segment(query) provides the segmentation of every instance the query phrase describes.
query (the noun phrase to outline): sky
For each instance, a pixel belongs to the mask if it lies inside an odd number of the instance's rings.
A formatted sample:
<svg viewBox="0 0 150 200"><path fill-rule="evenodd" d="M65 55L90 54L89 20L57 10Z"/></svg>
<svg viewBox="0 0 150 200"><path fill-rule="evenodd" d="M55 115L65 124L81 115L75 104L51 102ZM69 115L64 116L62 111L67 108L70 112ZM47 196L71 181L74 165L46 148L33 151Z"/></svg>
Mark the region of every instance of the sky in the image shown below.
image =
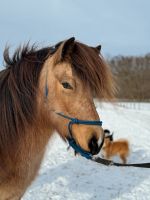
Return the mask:
<svg viewBox="0 0 150 200"><path fill-rule="evenodd" d="M106 57L120 55L143 55L150 52L150 0L10 0L0 0L0 66L3 66L3 51L6 45L10 45L12 53L16 47L29 41L32 44L36 42L40 47L51 45L53 45L58 42L73 36L78 40L89 45L94 46L101 44L102 46L102 52Z"/></svg>

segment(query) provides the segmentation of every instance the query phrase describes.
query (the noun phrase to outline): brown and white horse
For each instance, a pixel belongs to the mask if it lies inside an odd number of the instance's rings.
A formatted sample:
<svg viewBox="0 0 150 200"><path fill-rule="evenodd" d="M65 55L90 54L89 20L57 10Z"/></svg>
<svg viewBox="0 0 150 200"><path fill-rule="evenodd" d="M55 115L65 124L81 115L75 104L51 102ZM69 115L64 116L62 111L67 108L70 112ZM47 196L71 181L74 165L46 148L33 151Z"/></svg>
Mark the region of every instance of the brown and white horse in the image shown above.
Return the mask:
<svg viewBox="0 0 150 200"><path fill-rule="evenodd" d="M49 47L38 50L27 45L17 50L12 58L9 57L8 49L5 49L4 55L5 65L6 69L0 72L0 200L19 200L23 195L28 187L37 175L45 150L45 148L52 134L56 130L63 139L65 140L68 135L68 130L66 125L68 120L57 115L56 112L62 112L70 116L85 120L100 120L93 102L93 97L109 99L113 97L114 90L114 86L111 73L103 59L99 51L100 47L91 47L81 43L72 38L71 39L60 42L54 47ZM76 142L81 148L94 154L98 153L97 150L103 137L103 132L102 127L86 125L78 125L76 124L72 126L72 133ZM45 90L47 94L45 96Z"/></svg>

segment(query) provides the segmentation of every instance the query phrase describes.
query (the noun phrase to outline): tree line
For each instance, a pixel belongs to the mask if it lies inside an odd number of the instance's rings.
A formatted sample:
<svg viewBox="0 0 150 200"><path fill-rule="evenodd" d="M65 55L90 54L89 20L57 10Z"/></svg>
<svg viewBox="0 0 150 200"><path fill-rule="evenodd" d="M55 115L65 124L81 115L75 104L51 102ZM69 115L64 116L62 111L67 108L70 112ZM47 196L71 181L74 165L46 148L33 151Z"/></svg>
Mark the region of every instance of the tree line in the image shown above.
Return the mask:
<svg viewBox="0 0 150 200"><path fill-rule="evenodd" d="M108 62L112 69L114 75L116 79L117 87L118 88L117 97L120 99L124 99L140 101L150 101L150 54L148 54L144 56L119 56L108 59Z"/></svg>

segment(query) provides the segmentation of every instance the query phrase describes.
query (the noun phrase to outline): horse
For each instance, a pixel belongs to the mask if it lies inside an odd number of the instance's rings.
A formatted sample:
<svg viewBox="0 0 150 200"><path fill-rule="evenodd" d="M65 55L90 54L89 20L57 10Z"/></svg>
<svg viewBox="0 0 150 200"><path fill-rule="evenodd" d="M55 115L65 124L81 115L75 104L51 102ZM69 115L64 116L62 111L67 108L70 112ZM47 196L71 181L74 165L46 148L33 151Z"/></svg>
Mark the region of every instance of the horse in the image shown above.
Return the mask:
<svg viewBox="0 0 150 200"><path fill-rule="evenodd" d="M55 131L61 136L62 140L66 141L68 136L68 129L66 125L69 120L60 116L56 112L60 112L70 116L78 118L82 120L99 120L100 118L96 110L93 99L95 98L102 99L111 100L114 96L115 87L114 86L113 76L110 70L100 52L100 46L92 47L77 41L73 38L62 41L53 46L48 46L40 49L38 46L27 44L19 47L11 58L9 54L9 47L5 47L4 54L5 69L0 72L0 200L20 200L36 176L43 158L47 143ZM72 135L77 144L84 150L92 153L93 155L98 153L100 144L104 135L102 127L96 126L74 124L72 127Z"/></svg>

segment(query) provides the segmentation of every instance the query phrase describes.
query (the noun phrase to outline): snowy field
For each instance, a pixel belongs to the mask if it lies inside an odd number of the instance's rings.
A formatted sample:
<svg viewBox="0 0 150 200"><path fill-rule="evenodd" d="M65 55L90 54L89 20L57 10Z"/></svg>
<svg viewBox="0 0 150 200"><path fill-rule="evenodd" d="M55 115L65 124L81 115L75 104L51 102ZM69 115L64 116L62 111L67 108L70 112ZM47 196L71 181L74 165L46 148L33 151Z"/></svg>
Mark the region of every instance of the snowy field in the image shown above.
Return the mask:
<svg viewBox="0 0 150 200"><path fill-rule="evenodd" d="M56 134L48 145L46 154L38 176L26 193L23 200L113 200L150 200L150 169L121 167L123 168L109 166L109 167L98 164L81 157L74 157L73 151L67 151L67 146ZM97 109L103 123L103 127L114 131L114 139L121 138L126 138L130 141L131 151L128 161L129 163L142 162L150 162L150 104L141 104L140 109L136 109L103 103L98 105ZM120 161L117 157L114 161Z"/></svg>

